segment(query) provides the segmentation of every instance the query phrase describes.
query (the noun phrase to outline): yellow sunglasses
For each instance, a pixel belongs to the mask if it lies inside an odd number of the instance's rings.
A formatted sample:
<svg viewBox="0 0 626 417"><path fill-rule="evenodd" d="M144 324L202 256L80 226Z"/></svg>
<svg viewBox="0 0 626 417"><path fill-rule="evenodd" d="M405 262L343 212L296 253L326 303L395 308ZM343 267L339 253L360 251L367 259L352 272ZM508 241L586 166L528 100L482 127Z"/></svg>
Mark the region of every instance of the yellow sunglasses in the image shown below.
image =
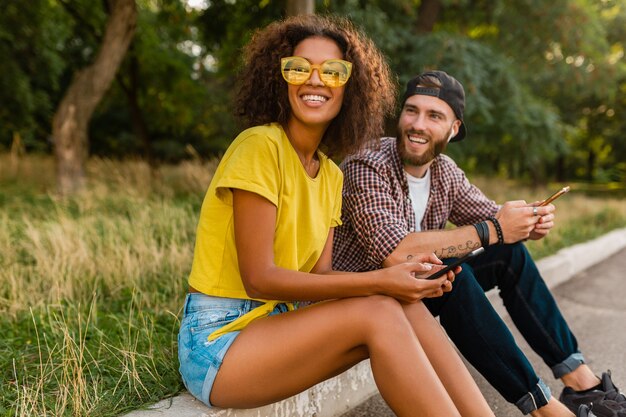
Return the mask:
<svg viewBox="0 0 626 417"><path fill-rule="evenodd" d="M343 86L348 80L351 74L352 67L352 63L339 59L329 59L318 65L312 64L305 58L295 56L293 57L286 57L281 59L281 73L286 82L293 85L303 85L311 76L314 69L318 69L319 78L325 86L333 88Z"/></svg>

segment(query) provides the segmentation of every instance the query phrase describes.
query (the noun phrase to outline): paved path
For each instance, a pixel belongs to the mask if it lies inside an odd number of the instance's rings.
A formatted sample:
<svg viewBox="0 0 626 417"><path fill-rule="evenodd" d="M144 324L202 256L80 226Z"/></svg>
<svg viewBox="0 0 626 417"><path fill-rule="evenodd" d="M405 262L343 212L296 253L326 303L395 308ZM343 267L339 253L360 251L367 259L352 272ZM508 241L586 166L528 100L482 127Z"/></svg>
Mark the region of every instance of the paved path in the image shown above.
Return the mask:
<svg viewBox="0 0 626 417"><path fill-rule="evenodd" d="M592 369L598 374L608 369L612 369L614 382L624 391L626 390L626 278L626 248L611 257L577 274L567 281L553 288L553 293L562 311L579 342L579 346ZM497 417L522 416L515 407L503 400L500 396L471 366L470 370L475 378ZM554 379L549 369L529 347L518 333L514 329L514 334L520 346L534 365L537 372L550 387L554 395L558 397L562 389L562 384ZM378 394L363 403L341 417L390 417L394 415ZM510 328L516 329L508 316L503 315Z"/></svg>

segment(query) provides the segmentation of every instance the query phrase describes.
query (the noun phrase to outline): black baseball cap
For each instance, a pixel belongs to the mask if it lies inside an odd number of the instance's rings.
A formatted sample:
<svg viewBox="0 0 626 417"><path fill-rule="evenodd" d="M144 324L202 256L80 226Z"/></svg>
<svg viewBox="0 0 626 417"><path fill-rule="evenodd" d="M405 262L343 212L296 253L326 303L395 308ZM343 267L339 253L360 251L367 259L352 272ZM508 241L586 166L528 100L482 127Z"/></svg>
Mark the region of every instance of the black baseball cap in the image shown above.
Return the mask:
<svg viewBox="0 0 626 417"><path fill-rule="evenodd" d="M417 95L426 95L436 97L447 103L451 108L456 116L461 122L458 133L449 142L454 142L462 140L466 135L467 131L463 119L463 114L465 102L465 95L463 87L460 82L443 71L429 71L421 74L408 81L402 102L403 105L410 96ZM432 76L438 79L441 84L440 88L419 87L418 85L424 76Z"/></svg>

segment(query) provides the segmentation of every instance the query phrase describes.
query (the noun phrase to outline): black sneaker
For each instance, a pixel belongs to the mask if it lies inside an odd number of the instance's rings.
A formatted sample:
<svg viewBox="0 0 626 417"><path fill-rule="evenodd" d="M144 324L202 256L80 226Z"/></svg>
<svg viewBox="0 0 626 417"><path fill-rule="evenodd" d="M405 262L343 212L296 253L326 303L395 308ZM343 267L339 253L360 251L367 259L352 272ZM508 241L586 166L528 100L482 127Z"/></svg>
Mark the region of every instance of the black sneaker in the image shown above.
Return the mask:
<svg viewBox="0 0 626 417"><path fill-rule="evenodd" d="M582 392L578 392L569 387L565 387L559 398L559 400L569 408L572 412L577 413L581 405L588 405L593 403L592 414L598 417L626 417L626 397L623 393L619 392L618 388L613 384L610 371L602 374L600 387Z"/></svg>
<svg viewBox="0 0 626 417"><path fill-rule="evenodd" d="M591 410L589 406L585 405L580 405L576 414L576 417L597 417Z"/></svg>

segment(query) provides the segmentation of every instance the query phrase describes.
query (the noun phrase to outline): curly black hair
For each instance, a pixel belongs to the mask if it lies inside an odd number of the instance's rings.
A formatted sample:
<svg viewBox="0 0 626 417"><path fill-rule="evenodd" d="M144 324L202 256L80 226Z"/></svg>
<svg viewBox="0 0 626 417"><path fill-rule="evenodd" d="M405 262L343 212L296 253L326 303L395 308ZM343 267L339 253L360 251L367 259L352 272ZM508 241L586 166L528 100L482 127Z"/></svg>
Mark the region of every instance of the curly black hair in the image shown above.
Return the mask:
<svg viewBox="0 0 626 417"><path fill-rule="evenodd" d="M290 115L290 108L287 91L287 84L280 73L280 58L293 55L294 48L303 40L314 36L328 38L336 42L344 55L344 59L354 64L352 74L346 86L342 107L325 132L320 148L328 155L339 158L362 149L365 144L377 139L383 134L385 117L392 115L397 85L383 55L369 38L360 31L347 19L335 16L299 15L275 22L256 32L244 49L244 67L238 78L240 87L235 101L235 112L247 127L276 122L285 125Z"/></svg>

